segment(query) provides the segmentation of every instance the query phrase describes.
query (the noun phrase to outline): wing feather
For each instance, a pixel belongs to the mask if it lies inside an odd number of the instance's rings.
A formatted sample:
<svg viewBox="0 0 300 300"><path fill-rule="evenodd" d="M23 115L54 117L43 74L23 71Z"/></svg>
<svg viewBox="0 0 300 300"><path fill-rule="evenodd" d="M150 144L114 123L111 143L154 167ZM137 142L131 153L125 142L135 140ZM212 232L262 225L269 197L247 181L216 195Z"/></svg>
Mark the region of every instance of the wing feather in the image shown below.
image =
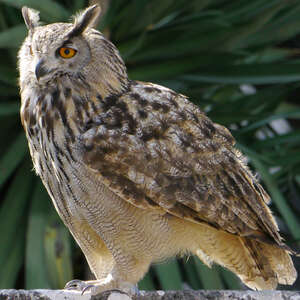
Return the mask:
<svg viewBox="0 0 300 300"><path fill-rule="evenodd" d="M129 92L113 99L105 99L101 112L82 136L83 146L83 160L102 182L123 199L142 209L163 209L169 214L195 222L204 222L230 233L254 238L265 242L282 244L277 226L267 205L269 197L246 166L242 155L234 148L235 140L225 127L214 123L196 106L187 100L187 98L168 89L148 83L139 82L133 85Z"/></svg>

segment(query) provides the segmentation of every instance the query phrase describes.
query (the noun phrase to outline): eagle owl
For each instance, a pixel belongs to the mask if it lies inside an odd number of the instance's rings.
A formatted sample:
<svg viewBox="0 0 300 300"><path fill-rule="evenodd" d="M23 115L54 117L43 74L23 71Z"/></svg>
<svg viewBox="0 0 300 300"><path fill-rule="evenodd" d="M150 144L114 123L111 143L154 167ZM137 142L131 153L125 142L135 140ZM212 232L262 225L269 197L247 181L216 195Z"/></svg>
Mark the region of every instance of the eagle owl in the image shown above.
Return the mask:
<svg viewBox="0 0 300 300"><path fill-rule="evenodd" d="M21 119L26 135L35 170L42 180L58 213L82 250L97 280L84 282L77 280L69 282L65 287L84 291L90 289L94 294L109 289L129 289L143 277L151 264L179 254L194 254L209 266L214 262L232 271L251 289L275 289L278 283L292 285L297 276L290 256L293 252L285 245L278 231L278 227L268 207L269 197L245 164L243 156L234 148L235 140L226 128L213 122L196 106L185 97L165 87L150 83L130 80L123 61L116 47L99 32L92 27L101 12L99 6L95 5L88 8L76 17L73 23L57 23L40 26L38 12L25 7L21 10L29 33L19 52L19 60L21 104Z"/></svg>

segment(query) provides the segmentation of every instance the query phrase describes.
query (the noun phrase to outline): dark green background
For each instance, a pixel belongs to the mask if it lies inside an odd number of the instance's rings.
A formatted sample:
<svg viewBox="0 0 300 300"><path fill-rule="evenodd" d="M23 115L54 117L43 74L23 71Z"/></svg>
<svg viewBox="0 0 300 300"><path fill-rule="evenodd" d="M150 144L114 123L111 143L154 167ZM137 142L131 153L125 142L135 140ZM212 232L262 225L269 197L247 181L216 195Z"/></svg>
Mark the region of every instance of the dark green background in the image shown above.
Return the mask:
<svg viewBox="0 0 300 300"><path fill-rule="evenodd" d="M237 145L249 158L251 167L258 173L263 185L272 197L271 206L287 243L295 249L299 249L300 197L300 51L300 1L264 0L188 0L112 0L108 9L102 17L99 27L117 46L126 62L131 78L159 83L187 95L204 110L213 120L229 127L237 140ZM19 116L20 99L18 94L16 58L18 49L26 33L20 10L23 4L41 11L41 20L47 22L67 21L76 11L88 5L87 1L79 0L52 1L48 0L0 0L0 288L62 288L67 280L74 278L85 279L88 275L86 263L81 252L59 219L40 181L34 174ZM180 289L186 287L197 289L237 289L244 288L235 276L218 266L208 269L197 259L188 257L153 266L139 286L143 289ZM290 130L280 133L269 124L280 119L289 126ZM247 84L253 94L244 93L240 86ZM300 289L298 280L292 289ZM299 260L295 259L297 269L299 269Z"/></svg>

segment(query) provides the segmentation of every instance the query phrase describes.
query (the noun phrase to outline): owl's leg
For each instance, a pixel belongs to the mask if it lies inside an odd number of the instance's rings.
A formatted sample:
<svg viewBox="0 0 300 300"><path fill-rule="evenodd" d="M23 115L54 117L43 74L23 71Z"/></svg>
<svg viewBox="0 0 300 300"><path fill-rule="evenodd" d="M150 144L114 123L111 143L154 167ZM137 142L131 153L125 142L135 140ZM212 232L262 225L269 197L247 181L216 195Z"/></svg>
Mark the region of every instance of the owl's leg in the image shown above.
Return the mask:
<svg viewBox="0 0 300 300"><path fill-rule="evenodd" d="M66 284L65 289L81 291L82 293L89 292L93 295L95 295L105 291L114 290L119 290L126 293L130 295L134 295L138 293L138 290L136 286L137 281L133 275L128 278L121 273L115 261L113 261L113 266L111 271L104 277L103 269L107 263L104 257L101 256L102 252L98 257L89 255L86 256L90 266L96 276L97 280L92 280L84 281L75 279L70 281ZM143 277L143 274L139 275Z"/></svg>
<svg viewBox="0 0 300 300"><path fill-rule="evenodd" d="M81 282L78 287L83 293L86 291L91 291L92 296L102 292L110 290L119 290L126 293L130 295L134 295L138 294L137 283L144 275L147 271L150 265L150 261L146 260L138 260L126 255L127 256L123 256L115 258L115 264L112 270L105 278L92 281Z"/></svg>
<svg viewBox="0 0 300 300"><path fill-rule="evenodd" d="M87 281L73 280L66 284L65 289L77 290L83 292L91 291L93 295L109 290L120 290L130 294L136 294L137 292L136 284L144 275L148 269L152 260L151 255L146 257L138 252L134 247L133 251L130 247L127 247L125 242L123 247L112 246L109 250L98 233L94 231L92 227L84 220L80 220L78 224L73 221L72 226L68 226L77 242L83 251L90 267L96 278L96 280ZM115 236L110 236L112 240L107 243L117 243L113 237ZM120 242L118 244L124 244Z"/></svg>
<svg viewBox="0 0 300 300"><path fill-rule="evenodd" d="M125 257L123 256L122 262L117 259L113 268L111 272L104 278L96 280L87 281L73 280L67 283L64 289L71 289L80 291L83 293L90 291L92 295L95 295L105 291L114 290L119 290L127 294L132 295L138 294L138 291L136 283L141 279L149 268L150 262L142 261L138 263L136 260L127 258L125 265L123 265ZM126 264L126 272L124 267Z"/></svg>
<svg viewBox="0 0 300 300"><path fill-rule="evenodd" d="M92 280L84 281L75 279L70 281L65 284L65 289L81 291L83 293L90 290L92 291L97 290L102 291L111 289L115 289L118 287L114 283L110 275L113 269L114 269L115 261L111 253L107 248L102 240L99 236L89 225L85 220L80 220L76 222L74 221L69 227L70 231L85 255L87 261L92 272L98 280Z"/></svg>
<svg viewBox="0 0 300 300"><path fill-rule="evenodd" d="M66 284L65 289L81 291L83 295L86 291L91 293L91 295L96 295L102 292L115 290L123 292L129 295L135 295L139 293L138 289L136 284L134 284L127 282L119 282L113 279L113 277L110 273L106 278L99 280L92 280L88 281L74 280L71 281Z"/></svg>

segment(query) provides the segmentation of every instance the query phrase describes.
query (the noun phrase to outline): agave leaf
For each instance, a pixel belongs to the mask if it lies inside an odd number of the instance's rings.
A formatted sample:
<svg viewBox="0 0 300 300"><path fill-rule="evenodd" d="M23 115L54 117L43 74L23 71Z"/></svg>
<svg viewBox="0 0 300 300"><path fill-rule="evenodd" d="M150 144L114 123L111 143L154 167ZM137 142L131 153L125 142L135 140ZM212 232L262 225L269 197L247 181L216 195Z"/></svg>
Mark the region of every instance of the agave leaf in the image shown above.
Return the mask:
<svg viewBox="0 0 300 300"><path fill-rule="evenodd" d="M15 69L16 68L12 66L7 64L4 64L0 66L0 82L1 82L14 86L16 86L17 82L16 77L17 77L17 73Z"/></svg>
<svg viewBox="0 0 300 300"><path fill-rule="evenodd" d="M231 272L228 270L224 268L218 267L220 273L223 280L226 284L227 288L231 290L237 290L241 289L241 282L239 278Z"/></svg>
<svg viewBox="0 0 300 300"><path fill-rule="evenodd" d="M244 0L240 1L229 2L231 3L224 7L224 18L232 22L236 22L241 23L250 20L254 18L259 20L261 18L261 14L268 12L279 5L284 5L284 3L281 3L277 0L273 0L267 1L263 0L259 0L249 1Z"/></svg>
<svg viewBox="0 0 300 300"><path fill-rule="evenodd" d="M221 278L220 274L215 265L211 268L209 268L205 265L198 259L195 259L195 262L198 275L202 283L204 289L224 289L224 285Z"/></svg>
<svg viewBox="0 0 300 300"><path fill-rule="evenodd" d="M14 287L21 268L23 264L24 254L23 250L25 245L25 224L21 224L18 229L14 234L14 242L11 246L6 256L5 262L1 264L0 279L0 289L5 289Z"/></svg>
<svg viewBox="0 0 300 300"><path fill-rule="evenodd" d="M249 45L253 46L253 45L257 46L270 45L270 44L286 40L293 36L294 36L300 32L299 25L299 16L300 4L293 5L289 5L287 1L285 4L290 6L280 14L278 18L274 18L271 23L262 30L258 32L253 36L249 38Z"/></svg>
<svg viewBox="0 0 300 300"><path fill-rule="evenodd" d="M149 1L145 0L131 0L123 9L120 13L121 22L122 26L117 27L114 33L114 37L118 40L122 40L128 37L144 31L147 26L151 23L151 15L148 9L149 5ZM141 18L135 18L138 14Z"/></svg>
<svg viewBox="0 0 300 300"><path fill-rule="evenodd" d="M284 4L280 2L279 2L271 8L269 8L263 13L258 16L252 21L246 24L241 26L238 30L234 29L231 36L223 45L224 49L232 50L238 48L242 48L246 46L247 44L247 38L252 35L256 33L259 30L272 19L273 16L281 9Z"/></svg>
<svg viewBox="0 0 300 300"><path fill-rule="evenodd" d="M40 11L45 20L54 22L55 21L59 21L68 19L70 17L70 13L61 5L51 0L45 0L41 1L33 0L16 0L12 1L8 0L1 0L1 2L7 5L15 7L20 9L24 6L26 6L37 10ZM21 10L20 13L21 15Z"/></svg>
<svg viewBox="0 0 300 300"><path fill-rule="evenodd" d="M173 259L163 264L154 266L155 272L160 282L161 288L164 290L178 290L182 289L182 279L180 274L180 270L177 261Z"/></svg>
<svg viewBox="0 0 300 300"><path fill-rule="evenodd" d="M290 208L281 192L280 191L276 183L263 163L259 160L251 155L251 153L248 153L251 158L252 163L258 171L262 178L267 188L267 189L271 196L272 200L278 209L289 229L294 239L300 239L300 235L299 228L300 224L296 216L291 208Z"/></svg>
<svg viewBox="0 0 300 300"><path fill-rule="evenodd" d="M28 176L29 168L29 164L25 162L16 173L11 184L10 185L0 209L0 226L2 234L1 233L0 254L0 286L4 289L4 283L10 284L6 288L13 287L14 281L21 265L20 260L23 254L19 251L11 252L13 248L24 244L24 239L21 228L23 228L25 223L26 217L24 213L31 188L32 177ZM3 267L7 264L11 272L8 276L7 272L9 270ZM14 262L13 259L17 254L21 255ZM9 277L2 281L1 278L5 278ZM16 242L18 238L20 241Z"/></svg>
<svg viewBox="0 0 300 300"><path fill-rule="evenodd" d="M12 27L1 32L0 35L0 48L15 48L20 47L20 46L27 34L26 26L24 25L18 25L13 27Z"/></svg>
<svg viewBox="0 0 300 300"><path fill-rule="evenodd" d="M252 145L257 150L259 150L263 148L273 147L275 146L280 147L282 143L283 144L288 145L288 147L296 146L294 145L296 144L300 145L300 130L294 130L293 132L276 136L275 137L264 139L266 140L258 141Z"/></svg>
<svg viewBox="0 0 300 300"><path fill-rule="evenodd" d="M257 84L264 84L285 83L296 82L300 80L300 69L298 64L252 64L248 65L216 66L209 67L205 70L202 69L194 75L188 75L182 76L182 79L192 82L223 83L232 84L242 84L246 83Z"/></svg>
<svg viewBox="0 0 300 300"><path fill-rule="evenodd" d="M276 113L252 123L249 125L239 130L239 134L242 134L247 132L248 131L256 129L261 127L271 122L272 121L279 119L284 119L288 118L299 119L300 117L300 111L299 109L297 110L288 112Z"/></svg>
<svg viewBox="0 0 300 300"><path fill-rule="evenodd" d="M157 289L155 287L154 281L151 275L151 268L150 271L148 271L144 277L138 284L139 291L140 290L153 290Z"/></svg>
<svg viewBox="0 0 300 300"><path fill-rule="evenodd" d="M129 72L130 78L149 81L167 79L171 79L181 74L192 72L198 68L202 70L207 70L209 67L206 65L208 61L212 61L216 56L205 56L191 55L188 57L180 60L176 59L165 60L161 62L159 61L155 64L150 64L139 67L132 68ZM194 75L186 75L182 79L194 80ZM232 68L230 65L228 68Z"/></svg>
<svg viewBox="0 0 300 300"><path fill-rule="evenodd" d="M1 170L0 175L0 187L2 186L5 181L6 181L22 160L27 152L27 144L26 142L24 133L20 133L17 137L14 142L9 148L5 154L0 158L0 166Z"/></svg>
<svg viewBox="0 0 300 300"><path fill-rule="evenodd" d="M0 117L6 116L15 115L19 113L19 104L15 103L16 102L10 103L11 102L7 103L0 103Z"/></svg>
<svg viewBox="0 0 300 300"><path fill-rule="evenodd" d="M57 289L63 288L68 281L72 280L73 274L71 260L70 235L66 227L62 224L60 220L57 220L57 215L54 211L56 221L50 222L46 225L44 238L45 254L47 272L51 283L51 287Z"/></svg>
<svg viewBox="0 0 300 300"><path fill-rule="evenodd" d="M201 281L198 275L197 268L194 261L194 258L189 257L186 262L184 262L183 266L187 276L187 279L188 283L194 290L198 290L202 288Z"/></svg>
<svg viewBox="0 0 300 300"><path fill-rule="evenodd" d="M18 94L17 88L16 90L16 87L10 86L3 84L2 85L0 81L0 94L0 95L4 95L3 96L8 98L9 97L15 96L14 97ZM1 80L1 74L0 76L0 80ZM0 115L1 117L1 113L0 111Z"/></svg>
<svg viewBox="0 0 300 300"><path fill-rule="evenodd" d="M28 228L26 239L26 248L25 271L25 285L26 289L30 289L43 288L48 289L52 288L51 283L46 265L46 255L44 245L48 215L48 211L52 209L49 198L39 179L36 179L32 200L31 208L29 213Z"/></svg>

